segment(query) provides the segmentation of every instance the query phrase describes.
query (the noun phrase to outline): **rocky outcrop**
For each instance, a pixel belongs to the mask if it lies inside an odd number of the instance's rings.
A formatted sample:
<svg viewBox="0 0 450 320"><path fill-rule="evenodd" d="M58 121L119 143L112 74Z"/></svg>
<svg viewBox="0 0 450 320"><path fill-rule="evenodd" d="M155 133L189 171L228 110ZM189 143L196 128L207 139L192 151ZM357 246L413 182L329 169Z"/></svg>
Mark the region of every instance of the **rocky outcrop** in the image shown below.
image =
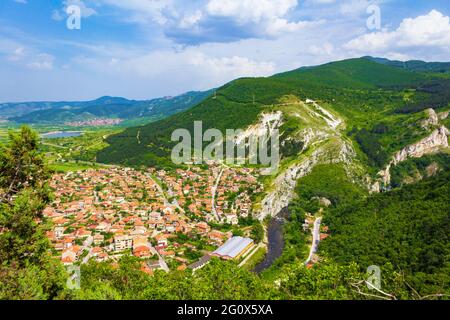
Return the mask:
<svg viewBox="0 0 450 320"><path fill-rule="evenodd" d="M294 164L284 171L279 174L273 183L274 190L270 191L263 200L261 204L261 209L257 217L261 220L268 216L276 216L283 208L287 207L294 197L295 195L295 189L298 179L299 179L307 175L312 171L314 167L320 163L344 163L349 164L355 155L355 153L351 146L345 141L333 141L322 147L318 147L315 151L304 160L299 163ZM329 151L330 143L336 144L340 144L331 155Z"/></svg>
<svg viewBox="0 0 450 320"><path fill-rule="evenodd" d="M431 126L435 126L439 125L439 118L434 109L433 109L430 108L425 111L427 114L428 118L424 120L421 122L421 126L426 129L430 127Z"/></svg>
<svg viewBox="0 0 450 320"><path fill-rule="evenodd" d="M310 173L315 165L318 163L319 155L319 151L316 151L308 158L299 164L294 164L279 175L275 180L273 184L275 188L274 190L268 193L262 202L262 208L258 217L261 221L267 216L276 216L283 208L287 207L293 198L296 184L298 179Z"/></svg>
<svg viewBox="0 0 450 320"><path fill-rule="evenodd" d="M450 113L450 111L445 111L447 112L442 112L438 114L438 116L440 120L444 120L447 119Z"/></svg>
<svg viewBox="0 0 450 320"><path fill-rule="evenodd" d="M391 161L386 167L386 168L378 173L382 183L386 186L390 185L391 178L390 171L391 167L410 158L418 158L424 156L424 155L433 153L437 151L441 148L449 147L448 140L449 130L444 126L442 126L432 132L429 136L414 144L408 146L404 148L398 152L394 155ZM373 188L375 192L377 188Z"/></svg>
<svg viewBox="0 0 450 320"><path fill-rule="evenodd" d="M313 197L310 199L314 201L318 201L318 202L320 206L329 207L333 204L332 203L329 199L322 197Z"/></svg>
<svg viewBox="0 0 450 320"><path fill-rule="evenodd" d="M295 188L299 179L309 174L318 163L344 163L348 164L352 163L356 155L351 143L345 140L337 128L343 126L344 122L339 118L312 100L306 100L306 102L297 101L302 108L292 115L309 126L299 131L292 138L303 141L303 150L299 153L301 154L306 150L313 150L312 153L306 156L299 156L299 160L280 173L278 175L271 184L273 189L268 192L262 201L258 216L261 221L268 216L276 216L282 209L286 208L295 196ZM323 123L317 122L311 122L307 118L312 119L319 119Z"/></svg>
<svg viewBox="0 0 450 320"><path fill-rule="evenodd" d="M327 123L330 128L335 129L340 125L342 124L342 120L338 118L333 115L327 110L322 107L313 100L307 99L305 103L313 106L315 110L314 111L316 117L320 117L321 118Z"/></svg>
<svg viewBox="0 0 450 320"><path fill-rule="evenodd" d="M276 130L280 128L283 123L283 115L281 111L270 113L265 113L261 114L259 121L254 125L250 126L244 131L236 138L235 143L237 145L251 137L268 137Z"/></svg>

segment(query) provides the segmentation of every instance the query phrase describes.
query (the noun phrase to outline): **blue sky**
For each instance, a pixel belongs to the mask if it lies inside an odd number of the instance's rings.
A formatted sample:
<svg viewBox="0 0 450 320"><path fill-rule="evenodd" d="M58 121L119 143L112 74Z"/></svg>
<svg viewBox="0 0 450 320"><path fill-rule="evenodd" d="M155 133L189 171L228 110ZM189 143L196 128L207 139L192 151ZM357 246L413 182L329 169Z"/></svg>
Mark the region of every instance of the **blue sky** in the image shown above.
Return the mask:
<svg viewBox="0 0 450 320"><path fill-rule="evenodd" d="M299 67L370 54L395 59L421 59L431 61L450 61L450 0L425 0L421 1L395 0L0 0L0 102L42 100L86 100L108 95L139 99L179 94L191 90L206 90L242 76L265 76ZM81 9L81 30L67 29L67 8L74 5ZM380 14L379 29L376 23L367 25L367 21L377 22L373 15L378 7Z"/></svg>

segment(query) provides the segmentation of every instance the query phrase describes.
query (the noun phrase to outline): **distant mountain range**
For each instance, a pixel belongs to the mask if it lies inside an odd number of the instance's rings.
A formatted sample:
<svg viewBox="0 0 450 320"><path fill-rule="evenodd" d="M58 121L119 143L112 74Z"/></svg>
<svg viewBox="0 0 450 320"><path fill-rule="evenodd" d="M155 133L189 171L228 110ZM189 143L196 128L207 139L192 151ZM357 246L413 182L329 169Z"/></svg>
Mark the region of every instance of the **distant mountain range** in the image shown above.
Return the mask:
<svg viewBox="0 0 450 320"><path fill-rule="evenodd" d="M130 100L120 97L111 97L107 96L91 101L63 102L40 102L6 103L0 104L0 118L7 119L18 123L41 124L62 124L70 122L87 121L94 119L117 118L126 120L140 118L151 118L158 119L166 117L189 108L199 103L212 94L212 90L201 92L190 92L174 97L166 97L149 100L140 101L136 100Z"/></svg>
<svg viewBox="0 0 450 320"><path fill-rule="evenodd" d="M140 118L154 121L173 115L191 108L199 104L212 95L213 90L201 92L190 92L174 97L166 97L149 100L129 100L125 98L105 96L91 101L80 101L4 103L0 104L0 118L19 123L61 125L69 123L88 122L97 119L116 119L131 120ZM334 62L319 66L304 67L288 72L282 73L266 79L264 83L272 83L274 88L268 88L266 92L260 92L259 96L268 94L278 88L280 93L286 92L288 87L276 80L294 81L298 83L300 87L316 87L320 86L333 87L364 88L402 86L408 85L424 92L435 90L436 83L425 83L425 80L430 78L430 74L450 74L450 62L426 62L418 60L414 60L403 62L367 56L359 59L345 60L350 62ZM441 82L437 85L443 88L437 89L442 92L450 88L450 84ZM237 85L238 80L226 85L221 89ZM253 80L244 80L247 86ZM242 100L244 96L238 96L237 100ZM438 96L433 99L442 100ZM423 87L416 86L419 82ZM378 66L375 73L374 66Z"/></svg>

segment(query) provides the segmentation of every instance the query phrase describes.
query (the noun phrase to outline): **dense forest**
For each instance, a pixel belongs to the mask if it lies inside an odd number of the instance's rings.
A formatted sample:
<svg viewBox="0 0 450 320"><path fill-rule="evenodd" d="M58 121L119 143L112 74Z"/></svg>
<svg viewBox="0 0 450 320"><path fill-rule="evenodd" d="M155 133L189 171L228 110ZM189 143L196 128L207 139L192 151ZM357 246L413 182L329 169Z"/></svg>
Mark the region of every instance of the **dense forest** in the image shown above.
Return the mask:
<svg viewBox="0 0 450 320"><path fill-rule="evenodd" d="M449 214L450 210L450 174L448 170L433 177L389 192L376 195L331 209L325 216L325 224L329 226L332 236L321 245L321 250L339 264L346 264L352 262L356 262L362 266L379 265L391 263L397 271L403 273L406 282L422 295L448 292L450 283L450 265L448 259L450 252L449 242L450 228Z"/></svg>
<svg viewBox="0 0 450 320"><path fill-rule="evenodd" d="M438 80L433 80L417 87L416 91L421 98L416 100L409 103L403 107L397 110L398 113L413 113L421 111L430 108L436 109L443 108L447 107L449 103L450 99L450 79L440 79Z"/></svg>

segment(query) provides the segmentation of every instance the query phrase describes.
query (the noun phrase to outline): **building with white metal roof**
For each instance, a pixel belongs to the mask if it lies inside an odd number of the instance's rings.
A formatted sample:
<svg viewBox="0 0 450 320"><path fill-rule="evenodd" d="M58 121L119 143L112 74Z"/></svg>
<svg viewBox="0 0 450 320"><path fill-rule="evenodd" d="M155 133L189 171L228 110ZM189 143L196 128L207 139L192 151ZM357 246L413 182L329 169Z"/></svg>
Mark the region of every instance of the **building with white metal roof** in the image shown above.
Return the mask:
<svg viewBox="0 0 450 320"><path fill-rule="evenodd" d="M237 259L246 253L253 245L254 241L249 238L245 238L239 236L229 239L227 242L212 253L213 256L216 256L226 260Z"/></svg>

